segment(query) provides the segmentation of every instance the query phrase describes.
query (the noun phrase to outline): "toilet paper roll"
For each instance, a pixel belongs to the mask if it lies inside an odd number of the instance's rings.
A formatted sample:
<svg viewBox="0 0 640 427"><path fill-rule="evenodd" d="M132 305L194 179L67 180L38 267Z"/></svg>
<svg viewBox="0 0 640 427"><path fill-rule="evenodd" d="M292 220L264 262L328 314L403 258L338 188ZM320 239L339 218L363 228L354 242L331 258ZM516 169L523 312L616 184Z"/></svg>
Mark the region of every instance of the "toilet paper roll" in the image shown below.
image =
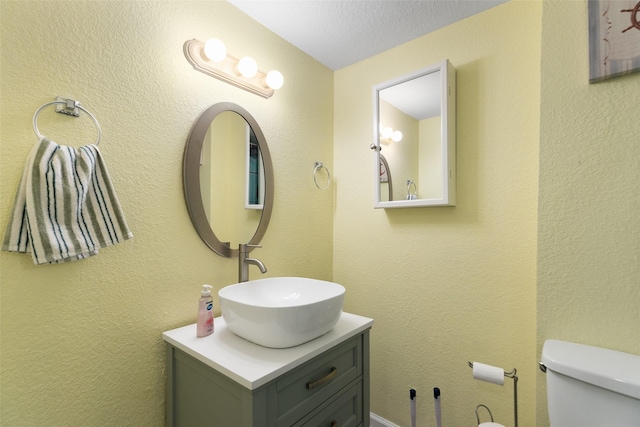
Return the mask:
<svg viewBox="0 0 640 427"><path fill-rule="evenodd" d="M482 423L477 427L506 427L503 425L498 423L492 422L484 422L486 423Z"/></svg>
<svg viewBox="0 0 640 427"><path fill-rule="evenodd" d="M504 369L476 362L473 362L473 378L479 380L499 385L504 385Z"/></svg>

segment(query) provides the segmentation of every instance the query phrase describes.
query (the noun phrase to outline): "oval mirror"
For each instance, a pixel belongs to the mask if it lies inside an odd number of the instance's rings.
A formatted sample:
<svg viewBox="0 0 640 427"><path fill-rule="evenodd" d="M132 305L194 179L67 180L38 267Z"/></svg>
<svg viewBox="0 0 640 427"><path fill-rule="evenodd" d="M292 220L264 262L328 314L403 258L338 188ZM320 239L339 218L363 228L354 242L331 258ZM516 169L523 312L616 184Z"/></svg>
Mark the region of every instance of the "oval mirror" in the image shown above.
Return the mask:
<svg viewBox="0 0 640 427"><path fill-rule="evenodd" d="M243 243L258 245L265 233L273 207L273 167L265 137L254 118L244 108L232 103L218 103L206 109L193 125L186 143L183 162L183 181L186 204L194 227L205 244L218 254L227 257L238 256L238 244Z"/></svg>
<svg viewBox="0 0 640 427"><path fill-rule="evenodd" d="M455 68L446 60L437 64L374 86L374 143L370 147L375 150L375 208L393 208L439 206L455 206Z"/></svg>

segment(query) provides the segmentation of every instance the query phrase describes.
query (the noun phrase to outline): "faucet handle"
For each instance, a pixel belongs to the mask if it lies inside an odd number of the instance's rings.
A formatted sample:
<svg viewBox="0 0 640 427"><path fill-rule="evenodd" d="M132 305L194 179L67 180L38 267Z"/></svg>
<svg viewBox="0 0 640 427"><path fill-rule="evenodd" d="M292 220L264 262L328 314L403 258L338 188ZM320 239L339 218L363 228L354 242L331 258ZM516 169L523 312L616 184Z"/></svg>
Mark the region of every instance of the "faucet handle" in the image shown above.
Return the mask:
<svg viewBox="0 0 640 427"><path fill-rule="evenodd" d="M242 252L246 252L247 250L247 248L262 248L262 245L256 244L256 245L246 243L248 244L239 244L239 251Z"/></svg>

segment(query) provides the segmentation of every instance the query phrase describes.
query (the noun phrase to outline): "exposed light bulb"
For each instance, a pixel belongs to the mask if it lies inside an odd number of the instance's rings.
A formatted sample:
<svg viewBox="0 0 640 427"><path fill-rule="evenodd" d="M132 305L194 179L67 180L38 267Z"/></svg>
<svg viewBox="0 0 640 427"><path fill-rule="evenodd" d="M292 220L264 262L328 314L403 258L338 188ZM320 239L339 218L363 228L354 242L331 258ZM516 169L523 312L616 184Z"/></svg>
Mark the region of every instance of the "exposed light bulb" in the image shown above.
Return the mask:
<svg viewBox="0 0 640 427"><path fill-rule="evenodd" d="M271 70L266 76L265 81L268 87L275 90L279 89L283 86L284 80L283 76L280 72L276 70Z"/></svg>
<svg viewBox="0 0 640 427"><path fill-rule="evenodd" d="M389 127L385 127L382 131L382 137L386 139L388 139L392 136L393 132L392 128Z"/></svg>
<svg viewBox="0 0 640 427"><path fill-rule="evenodd" d="M238 72L243 76L247 78L252 78L257 74L258 68L256 61L252 58L248 56L244 56L246 57L241 58L237 65Z"/></svg>
<svg viewBox="0 0 640 427"><path fill-rule="evenodd" d="M226 47L222 41L215 38L213 38L206 41L204 49L204 53L206 57L212 61L217 62L223 61L226 57Z"/></svg>
<svg viewBox="0 0 640 427"><path fill-rule="evenodd" d="M394 142L398 142L401 141L403 136L401 131L396 131L392 134L391 138Z"/></svg>

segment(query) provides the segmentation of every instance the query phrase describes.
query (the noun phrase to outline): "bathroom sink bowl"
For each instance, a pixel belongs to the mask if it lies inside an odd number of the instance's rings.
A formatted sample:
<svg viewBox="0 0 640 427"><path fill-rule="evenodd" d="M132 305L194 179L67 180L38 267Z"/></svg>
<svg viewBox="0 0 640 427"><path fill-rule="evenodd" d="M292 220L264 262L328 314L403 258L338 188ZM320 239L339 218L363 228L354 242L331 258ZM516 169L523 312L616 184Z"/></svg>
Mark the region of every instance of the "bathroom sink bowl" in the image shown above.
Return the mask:
<svg viewBox="0 0 640 427"><path fill-rule="evenodd" d="M298 277L277 277L248 281L224 287L218 292L223 317L229 329L238 336L262 346L273 348L286 348L296 346L314 339L332 330L340 318L344 300L345 288L337 283Z"/></svg>

